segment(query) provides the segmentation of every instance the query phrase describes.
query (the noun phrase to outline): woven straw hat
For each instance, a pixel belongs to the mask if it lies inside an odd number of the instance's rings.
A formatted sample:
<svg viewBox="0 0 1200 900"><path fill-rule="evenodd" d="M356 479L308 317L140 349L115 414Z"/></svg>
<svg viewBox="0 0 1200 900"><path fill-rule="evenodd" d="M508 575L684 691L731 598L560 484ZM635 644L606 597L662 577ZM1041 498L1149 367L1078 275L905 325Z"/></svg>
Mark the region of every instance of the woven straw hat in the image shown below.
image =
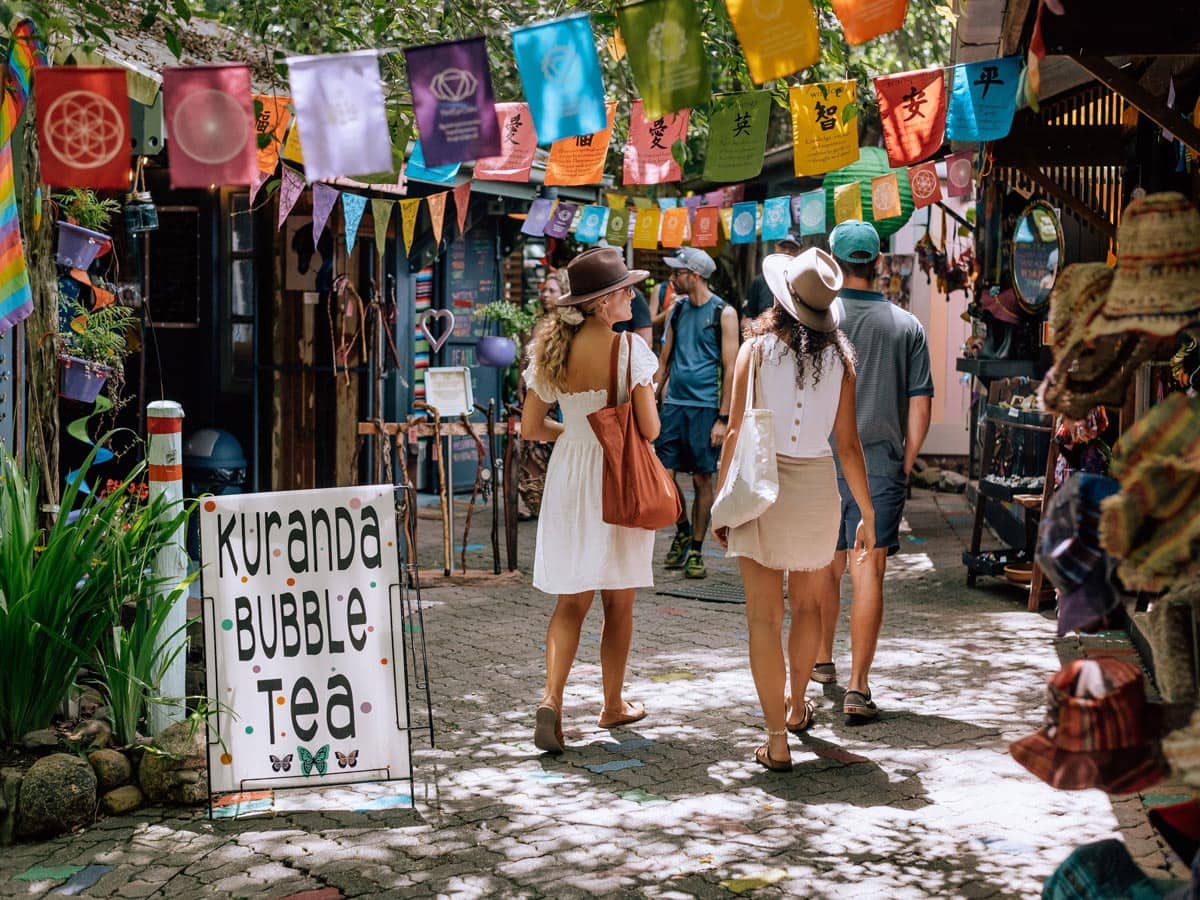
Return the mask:
<svg viewBox="0 0 1200 900"><path fill-rule="evenodd" d="M1163 337L1173 337L1182 329L1200 322L1200 212L1181 194L1173 191L1148 195L1131 203L1124 213L1118 232L1118 263L1106 303L1094 328L1095 335L1136 331Z"/></svg>
<svg viewBox="0 0 1200 900"><path fill-rule="evenodd" d="M1055 364L1045 377L1040 388L1042 407L1081 420L1094 405L1122 405L1128 384L1139 366L1153 355L1156 349L1156 339L1137 332L1096 335L1095 329L1106 303L1114 272L1101 262L1068 265L1059 275L1050 298L1048 321Z"/></svg>

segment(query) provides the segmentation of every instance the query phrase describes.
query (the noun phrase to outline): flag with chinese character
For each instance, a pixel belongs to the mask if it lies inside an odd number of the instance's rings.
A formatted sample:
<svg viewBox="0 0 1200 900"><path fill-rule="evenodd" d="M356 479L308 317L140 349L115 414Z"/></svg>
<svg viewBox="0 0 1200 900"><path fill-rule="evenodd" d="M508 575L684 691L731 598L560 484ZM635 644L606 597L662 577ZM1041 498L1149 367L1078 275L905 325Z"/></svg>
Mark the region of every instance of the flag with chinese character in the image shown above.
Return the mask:
<svg viewBox="0 0 1200 900"><path fill-rule="evenodd" d="M573 222L578 208L577 204L559 201L555 207L544 229L544 234L547 236L562 239L566 238L570 232L570 228Z"/></svg>
<svg viewBox="0 0 1200 900"><path fill-rule="evenodd" d="M930 205L942 199L941 183L937 171L935 162L931 161L908 168L907 172L914 208L920 209Z"/></svg>
<svg viewBox="0 0 1200 900"><path fill-rule="evenodd" d="M418 129L422 137L426 161L431 165L438 166L497 155L501 149L497 118L494 112L494 97L485 41L482 36L404 49L407 71Z"/></svg>
<svg viewBox="0 0 1200 900"><path fill-rule="evenodd" d="M797 177L822 174L846 166L859 158L858 127L858 106L856 98L856 84L853 80L792 86L789 91L789 104L791 113L794 157L794 172Z"/></svg>
<svg viewBox="0 0 1200 900"><path fill-rule="evenodd" d="M862 44L873 38L899 29L903 26L908 5L908 0L832 0L832 7L842 25L847 42L852 45Z"/></svg>
<svg viewBox="0 0 1200 900"><path fill-rule="evenodd" d="M609 208L607 223L605 229L605 241L614 246L624 246L629 239L630 211L623 206L613 206Z"/></svg>
<svg viewBox="0 0 1200 900"><path fill-rule="evenodd" d="M750 91L714 96L709 112L709 133L703 178L711 182L725 182L740 181L756 177L761 171L764 159L771 104L771 93L766 91Z"/></svg>
<svg viewBox="0 0 1200 900"><path fill-rule="evenodd" d="M661 211L656 208L639 208L634 222L633 245L634 249L648 249L652 250L657 248L660 223Z"/></svg>
<svg viewBox="0 0 1200 900"><path fill-rule="evenodd" d="M810 0L726 0L726 7L745 56L752 80L757 84L784 77L813 65L819 60L820 52L817 18Z"/></svg>
<svg viewBox="0 0 1200 900"><path fill-rule="evenodd" d="M947 135L950 140L974 143L1003 139L1009 133L1015 111L1015 100L1019 75L1019 56L994 59L954 66L954 77L947 118Z"/></svg>
<svg viewBox="0 0 1200 900"><path fill-rule="evenodd" d="M539 237L545 233L546 226L549 221L556 201L546 198L537 198L532 201L525 220L521 228L521 232L527 235Z"/></svg>
<svg viewBox="0 0 1200 900"><path fill-rule="evenodd" d="M795 217L802 236L822 234L826 233L826 198L824 189L818 189L801 194L793 200L797 202Z"/></svg>
<svg viewBox="0 0 1200 900"><path fill-rule="evenodd" d="M688 212L686 208L677 207L662 211L660 230L660 243L665 248L677 248L683 246L688 224Z"/></svg>
<svg viewBox="0 0 1200 900"><path fill-rule="evenodd" d="M367 204L367 198L363 196L344 192L342 198L346 246L348 254L352 253L363 214Z"/></svg>
<svg viewBox="0 0 1200 900"><path fill-rule="evenodd" d="M907 166L932 157L941 147L944 140L946 116L944 78L940 67L874 79L889 164L894 167Z"/></svg>
<svg viewBox="0 0 1200 900"><path fill-rule="evenodd" d="M701 20L694 0L644 0L618 7L618 16L634 79L649 117L657 118L669 113L707 103L711 92L707 51L703 43Z"/></svg>
<svg viewBox="0 0 1200 900"><path fill-rule="evenodd" d="M682 177L681 169L673 155L672 148L676 141L685 141L690 113L688 109L649 120L644 113L642 100L633 100L631 106L628 141L625 148L623 164L623 181L624 185L647 184L656 184L680 181Z"/></svg>
<svg viewBox="0 0 1200 900"><path fill-rule="evenodd" d="M902 215L902 209L899 191L898 176L894 171L871 179L871 195L872 219L877 220L892 218Z"/></svg>
<svg viewBox="0 0 1200 900"><path fill-rule="evenodd" d="M575 233L575 239L581 244L593 244L598 242L603 226L606 207L594 205L588 205L583 208Z"/></svg>
<svg viewBox="0 0 1200 900"><path fill-rule="evenodd" d="M791 198L787 196L767 198L763 203L762 240L767 241L779 240L787 236L791 223Z"/></svg>
<svg viewBox="0 0 1200 900"><path fill-rule="evenodd" d="M970 196L974 180L974 172L973 153L969 151L962 151L945 157L945 163L947 175L946 194L950 197L959 197Z"/></svg>
<svg viewBox="0 0 1200 900"><path fill-rule="evenodd" d="M288 58L289 78L307 180L312 181L333 179L338 177L389 172L393 170L392 150L377 53L374 49L342 54Z"/></svg>
<svg viewBox="0 0 1200 900"><path fill-rule="evenodd" d="M531 110L539 144L545 146L564 138L595 133L606 129L605 91L590 18L586 12L513 30L511 34L515 57L525 97Z"/></svg>
<svg viewBox="0 0 1200 900"><path fill-rule="evenodd" d="M305 185L304 177L300 173L288 166L283 166L281 170L281 179L279 189L277 220L277 230L282 227L288 216L303 192Z"/></svg>
<svg viewBox="0 0 1200 900"><path fill-rule="evenodd" d="M603 181L604 166L610 142L616 107L616 102L607 103L607 126L591 134L583 134L558 140L551 146L544 178L545 185L585 185L598 184Z"/></svg>
<svg viewBox="0 0 1200 900"><path fill-rule="evenodd" d="M836 185L834 191L834 212L835 224L851 219L863 220L863 211L860 181L853 181L845 184Z"/></svg>
<svg viewBox="0 0 1200 900"><path fill-rule="evenodd" d="M7 141L0 145L0 333L10 329L28 316L33 310L32 294L27 272L17 210L11 143Z"/></svg>
<svg viewBox="0 0 1200 900"><path fill-rule="evenodd" d="M256 95L252 96L256 136L257 167L260 172L273 173L278 163L282 146L292 119L289 107L291 101L291 97L269 95Z"/></svg>
<svg viewBox="0 0 1200 900"><path fill-rule="evenodd" d="M88 187L98 189L128 190L130 182L131 135L125 70L117 67L68 67L38 67L34 83L42 181L57 187Z"/></svg>
<svg viewBox="0 0 1200 900"><path fill-rule="evenodd" d="M710 206L705 206L697 209L692 226L691 244L695 247L716 247L719 239L718 230L720 226L720 211L718 207Z"/></svg>
<svg viewBox="0 0 1200 900"><path fill-rule="evenodd" d="M258 169L257 132L248 66L240 65L205 65L163 69L164 121L170 145L169 165L172 188L206 188L212 185L249 185Z"/></svg>
<svg viewBox="0 0 1200 900"><path fill-rule="evenodd" d="M36 35L36 27L31 19L21 19L12 26L7 66L3 74L3 92L0 96L0 147L8 144L30 93L35 66L46 66L46 60L44 42Z"/></svg>
<svg viewBox="0 0 1200 900"><path fill-rule="evenodd" d="M753 201L747 201L734 204L732 211L731 232L730 241L734 244L752 243L756 241L759 218L759 205Z"/></svg>
<svg viewBox="0 0 1200 900"><path fill-rule="evenodd" d="M519 182L527 182L537 146L537 137L528 105L524 103L497 103L495 107L498 125L500 150L497 155L477 160L474 166L474 177L485 180Z"/></svg>
<svg viewBox="0 0 1200 900"><path fill-rule="evenodd" d="M462 163L455 163L437 166L427 164L425 159L423 141L419 138L415 143L410 157L405 166L405 177L421 181L438 184L453 184Z"/></svg>

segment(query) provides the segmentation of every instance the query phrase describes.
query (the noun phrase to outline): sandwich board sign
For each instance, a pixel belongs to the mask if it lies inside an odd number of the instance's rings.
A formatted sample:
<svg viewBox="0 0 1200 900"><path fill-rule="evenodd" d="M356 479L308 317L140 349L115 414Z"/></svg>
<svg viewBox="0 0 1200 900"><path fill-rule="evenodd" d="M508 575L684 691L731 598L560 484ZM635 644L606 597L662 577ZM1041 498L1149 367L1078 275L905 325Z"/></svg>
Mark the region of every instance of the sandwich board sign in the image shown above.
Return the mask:
<svg viewBox="0 0 1200 900"><path fill-rule="evenodd" d="M393 487L382 485L208 497L200 501L203 594L206 602L206 665L209 696L218 708L210 724L208 745L210 792L221 793L253 789L318 787L337 783L411 779L408 708Z"/></svg>

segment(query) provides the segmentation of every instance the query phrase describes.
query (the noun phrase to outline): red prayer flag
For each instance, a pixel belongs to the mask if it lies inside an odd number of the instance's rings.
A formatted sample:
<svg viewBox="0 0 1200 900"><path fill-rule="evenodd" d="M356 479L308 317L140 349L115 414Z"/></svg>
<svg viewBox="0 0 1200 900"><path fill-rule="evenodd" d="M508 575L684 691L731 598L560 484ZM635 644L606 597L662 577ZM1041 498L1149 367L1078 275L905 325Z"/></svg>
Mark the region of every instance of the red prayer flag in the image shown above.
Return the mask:
<svg viewBox="0 0 1200 900"><path fill-rule="evenodd" d="M632 100L630 113L629 136L624 152L623 169L623 185L656 184L680 181L682 177L681 168L673 157L672 148L675 142L686 140L690 111L686 109L653 119L646 119L642 100Z"/></svg>
<svg viewBox="0 0 1200 900"><path fill-rule="evenodd" d="M907 169L914 209L920 209L930 205L942 199L942 194L940 180L937 173L935 162L931 161Z"/></svg>
<svg viewBox="0 0 1200 900"><path fill-rule="evenodd" d="M34 82L42 179L51 186L123 190L129 189L131 145L125 70L117 67L71 67L39 67Z"/></svg>
<svg viewBox="0 0 1200 900"><path fill-rule="evenodd" d="M528 104L512 102L495 104L500 136L500 153L495 156L477 160L474 165L474 177L483 180L527 182L537 146L537 136Z"/></svg>
<svg viewBox="0 0 1200 900"><path fill-rule="evenodd" d="M944 141L946 118L945 91L943 73L939 67L874 79L890 167L900 167L918 163L931 157L940 149Z"/></svg>
<svg viewBox="0 0 1200 900"><path fill-rule="evenodd" d="M694 220L692 224L691 245L695 247L717 247L720 216L720 208L715 206L704 206L696 209Z"/></svg>
<svg viewBox="0 0 1200 900"><path fill-rule="evenodd" d="M950 197L970 196L974 180L973 151L962 151L945 157L947 176L946 194Z"/></svg>
<svg viewBox="0 0 1200 900"><path fill-rule="evenodd" d="M257 133L248 67L241 65L206 65L163 69L164 118L170 146L169 163L172 188L205 187L212 185L251 185L258 167Z"/></svg>

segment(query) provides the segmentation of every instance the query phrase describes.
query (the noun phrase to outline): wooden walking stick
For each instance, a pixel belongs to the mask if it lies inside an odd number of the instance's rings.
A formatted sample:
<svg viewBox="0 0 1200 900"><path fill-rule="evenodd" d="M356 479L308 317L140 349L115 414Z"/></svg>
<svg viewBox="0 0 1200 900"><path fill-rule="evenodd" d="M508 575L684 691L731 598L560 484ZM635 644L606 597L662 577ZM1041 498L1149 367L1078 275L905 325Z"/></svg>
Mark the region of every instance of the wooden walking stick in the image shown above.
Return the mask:
<svg viewBox="0 0 1200 900"><path fill-rule="evenodd" d="M466 574L466 555L469 536L476 500L481 488L483 478L486 449L481 439L472 426L467 414L460 414L460 420L468 434L474 439L477 449L477 464L476 473L466 517L460 561L461 571Z"/></svg>
<svg viewBox="0 0 1200 900"><path fill-rule="evenodd" d="M506 406L508 414L503 472L504 508L507 564L509 571L516 571L518 555L517 490L519 475L519 457L516 446L518 439L518 428L521 412L519 407L510 404Z"/></svg>
<svg viewBox="0 0 1200 900"><path fill-rule="evenodd" d="M448 490L445 467L441 445L441 418L437 409L422 401L415 401L414 408L427 410L433 416L433 456L437 469L439 485L439 495L442 516L443 540L444 576L449 577L451 573L452 562Z"/></svg>
<svg viewBox="0 0 1200 900"><path fill-rule="evenodd" d="M496 404L494 398L489 400L487 409L488 443L492 494L491 501L492 522L491 527L491 539L494 574L498 576L501 572L499 554L499 497L498 462L496 456Z"/></svg>

